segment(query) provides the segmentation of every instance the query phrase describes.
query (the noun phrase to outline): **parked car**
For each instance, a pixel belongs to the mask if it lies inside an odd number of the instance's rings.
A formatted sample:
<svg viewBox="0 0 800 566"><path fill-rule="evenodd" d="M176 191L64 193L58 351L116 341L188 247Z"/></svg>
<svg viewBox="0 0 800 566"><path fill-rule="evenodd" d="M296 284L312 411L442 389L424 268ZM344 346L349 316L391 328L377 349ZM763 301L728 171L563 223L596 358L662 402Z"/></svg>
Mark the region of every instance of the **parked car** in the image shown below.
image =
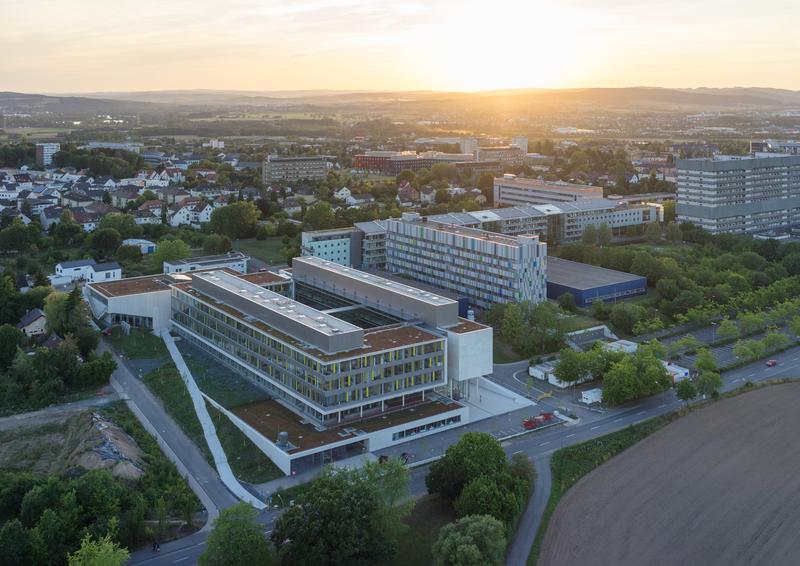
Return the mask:
<svg viewBox="0 0 800 566"><path fill-rule="evenodd" d="M778 364L777 360L773 359L771 359L767 361L766 364L768 367L774 367Z"/></svg>

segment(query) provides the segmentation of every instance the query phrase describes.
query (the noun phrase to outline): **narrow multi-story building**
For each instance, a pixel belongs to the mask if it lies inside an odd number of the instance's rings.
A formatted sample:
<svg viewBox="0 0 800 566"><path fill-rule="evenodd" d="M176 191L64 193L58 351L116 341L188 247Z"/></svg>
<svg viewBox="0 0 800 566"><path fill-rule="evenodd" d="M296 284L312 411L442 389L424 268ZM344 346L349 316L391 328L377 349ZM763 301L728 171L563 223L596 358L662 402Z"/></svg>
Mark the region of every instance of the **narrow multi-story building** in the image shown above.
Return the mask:
<svg viewBox="0 0 800 566"><path fill-rule="evenodd" d="M41 167L46 167L52 165L54 155L60 151L60 143L37 143L35 147L36 155L36 164Z"/></svg>
<svg viewBox="0 0 800 566"><path fill-rule="evenodd" d="M502 177L494 179L493 190L494 205L508 205L515 206L520 205L553 204L576 201L586 199L603 199L603 187L540 180L520 177L511 174L507 174Z"/></svg>
<svg viewBox="0 0 800 566"><path fill-rule="evenodd" d="M386 249L386 270L465 296L478 307L487 308L496 303L528 301L534 303L542 302L546 296L545 274L546 270L547 246L534 234L507 236L473 228L435 223L412 213L405 213L402 220L387 220Z"/></svg>
<svg viewBox="0 0 800 566"><path fill-rule="evenodd" d="M755 154L747 156L716 156L712 158L678 160L677 204L676 211L679 221L691 222L712 233L769 233L786 232L792 227L800 225L800 156L776 154Z"/></svg>
<svg viewBox="0 0 800 566"><path fill-rule="evenodd" d="M327 177L329 156L307 156L289 157L267 156L263 163L263 182L267 185L278 182L296 182L302 180L310 180L323 179Z"/></svg>

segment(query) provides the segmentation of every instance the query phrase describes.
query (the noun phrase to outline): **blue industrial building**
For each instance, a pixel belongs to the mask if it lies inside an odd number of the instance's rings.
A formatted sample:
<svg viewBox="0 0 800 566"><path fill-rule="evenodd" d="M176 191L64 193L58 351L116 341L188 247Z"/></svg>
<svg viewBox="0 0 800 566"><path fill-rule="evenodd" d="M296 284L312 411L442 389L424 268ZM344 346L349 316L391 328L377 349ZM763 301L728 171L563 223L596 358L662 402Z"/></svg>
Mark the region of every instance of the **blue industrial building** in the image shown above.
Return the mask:
<svg viewBox="0 0 800 566"><path fill-rule="evenodd" d="M562 259L548 255L546 275L548 299L557 300L562 294L571 293L579 307L589 307L594 300L613 301L643 294L647 292L647 281L645 277L577 262Z"/></svg>

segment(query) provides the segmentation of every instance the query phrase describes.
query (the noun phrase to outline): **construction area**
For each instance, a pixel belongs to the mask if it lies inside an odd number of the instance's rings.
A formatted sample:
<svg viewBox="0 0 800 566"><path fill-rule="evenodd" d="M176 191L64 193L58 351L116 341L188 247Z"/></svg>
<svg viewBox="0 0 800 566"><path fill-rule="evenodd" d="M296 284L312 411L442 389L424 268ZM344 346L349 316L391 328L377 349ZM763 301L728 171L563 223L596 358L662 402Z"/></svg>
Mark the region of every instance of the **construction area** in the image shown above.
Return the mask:
<svg viewBox="0 0 800 566"><path fill-rule="evenodd" d="M694 410L630 448L582 478L562 498L549 523L539 557L539 566L588 565L699 564L710 565L795 564L800 553L800 540L797 536L800 514L797 497L800 492L800 452L796 448L796 432L800 426L797 402L800 397L800 382L763 387Z"/></svg>

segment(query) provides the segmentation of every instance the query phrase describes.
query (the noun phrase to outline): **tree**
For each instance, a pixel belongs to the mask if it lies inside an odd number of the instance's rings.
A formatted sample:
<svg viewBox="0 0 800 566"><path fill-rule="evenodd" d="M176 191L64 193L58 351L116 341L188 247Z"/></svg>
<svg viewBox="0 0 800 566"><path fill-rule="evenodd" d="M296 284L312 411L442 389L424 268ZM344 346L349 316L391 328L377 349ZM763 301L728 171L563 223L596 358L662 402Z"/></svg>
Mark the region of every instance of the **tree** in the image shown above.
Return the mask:
<svg viewBox="0 0 800 566"><path fill-rule="evenodd" d="M380 487L360 470L326 468L322 475L311 482L307 490L299 498L299 504L288 509L279 519L271 536L273 542L278 550L281 564L285 566L312 564L328 564L332 566L382 564L396 551L397 545L392 532L382 531L381 511L385 508Z"/></svg>
<svg viewBox="0 0 800 566"><path fill-rule="evenodd" d="M624 333L632 335L633 329L637 322L644 319L647 315L647 311L642 306L626 303L617 303L611 310L609 316L609 321L613 324L615 328Z"/></svg>
<svg viewBox="0 0 800 566"><path fill-rule="evenodd" d="M0 372L4 371L9 367L17 353L18 349L24 342L25 335L20 330L9 324L4 324L0 326Z"/></svg>
<svg viewBox="0 0 800 566"><path fill-rule="evenodd" d="M113 212L104 216L101 221L98 229L112 229L116 230L122 239L139 238L143 236L143 229L141 225L136 224L134 215Z"/></svg>
<svg viewBox="0 0 800 566"><path fill-rule="evenodd" d="M560 295L557 300L559 307L568 312L575 312L577 309L577 304L574 295L571 293L567 292Z"/></svg>
<svg viewBox="0 0 800 566"><path fill-rule="evenodd" d="M584 229L582 236L582 241L583 245L588 246L595 246L597 243L597 227L593 224L588 224Z"/></svg>
<svg viewBox="0 0 800 566"><path fill-rule="evenodd" d="M226 236L215 234L207 235L203 242L203 247L205 253L212 254L222 254L231 251L232 247L232 241Z"/></svg>
<svg viewBox="0 0 800 566"><path fill-rule="evenodd" d="M122 245L117 250L116 254L118 262L127 263L136 263L142 260L142 255L141 248L136 245Z"/></svg>
<svg viewBox="0 0 800 566"><path fill-rule="evenodd" d="M499 566L503 564L506 547L506 540L504 528L501 522L494 518L486 515L474 515L462 518L453 523L447 524L441 529L438 537L432 548L433 566Z"/></svg>
<svg viewBox="0 0 800 566"><path fill-rule="evenodd" d="M701 371L698 376L696 382L697 391L700 395L713 397L717 397L723 384L720 374L714 371Z"/></svg>
<svg viewBox="0 0 800 566"><path fill-rule="evenodd" d="M778 332L770 332L765 335L761 341L764 347L765 352L774 352L786 347L790 343L790 339L785 334Z"/></svg>
<svg viewBox="0 0 800 566"><path fill-rule="evenodd" d="M210 228L212 232L227 236L232 239L250 237L254 235L257 223L261 215L260 211L254 203L249 201L238 201L228 205L215 209L212 213L210 223Z"/></svg>
<svg viewBox="0 0 800 566"><path fill-rule="evenodd" d="M321 230L333 227L335 220L335 215L329 203L322 201L311 206L307 209L303 219L304 227L313 230Z"/></svg>
<svg viewBox="0 0 800 566"><path fill-rule="evenodd" d="M471 515L490 515L503 523L509 531L515 519L521 511L524 501L518 498L514 479L507 473L491 476L483 475L474 479L467 484L454 502L454 508L459 518Z"/></svg>
<svg viewBox="0 0 800 566"><path fill-rule="evenodd" d="M602 321L608 320L610 314L611 308L601 299L594 299L591 304L591 315L595 318Z"/></svg>
<svg viewBox="0 0 800 566"><path fill-rule="evenodd" d="M492 475L502 472L507 465L506 456L499 444L491 435L485 433L469 432L461 437L458 442L448 447L444 457L432 464L426 482L429 493L438 493L449 502L456 499L466 484L483 474Z"/></svg>
<svg viewBox="0 0 800 566"><path fill-rule="evenodd" d="M198 563L202 566L236 566L240 565L257 566L267 565L273 562L268 542L263 533L263 528L257 521L258 512L247 503L241 502L232 507L222 510L214 524L214 528L208 538L206 550L199 558Z"/></svg>
<svg viewBox="0 0 800 566"><path fill-rule="evenodd" d="M68 566L122 566L128 559L130 555L127 549L121 547L111 539L110 534L96 540L92 538L90 534L86 534L82 540L80 548L74 553L69 555L68 560Z"/></svg>
<svg viewBox="0 0 800 566"><path fill-rule="evenodd" d="M716 332L717 336L722 339L729 340L737 338L739 335L739 330L735 323L731 319L725 318L720 322Z"/></svg>
<svg viewBox="0 0 800 566"><path fill-rule="evenodd" d="M160 271L163 267L163 262L168 261L175 261L187 258L191 255L191 249L186 243L179 239L167 240L166 239L159 242L152 257L152 261L156 270Z"/></svg>
<svg viewBox="0 0 800 566"><path fill-rule="evenodd" d="M560 353L559 360L555 366L554 375L561 381L567 383L574 383L579 381L585 377L588 372L586 356L583 353L577 352L570 348L563 348Z"/></svg>
<svg viewBox="0 0 800 566"><path fill-rule="evenodd" d="M81 226L75 222L70 210L66 209L62 212L59 222L55 226L52 234L57 245L66 247L76 245L82 240L84 232Z"/></svg>
<svg viewBox="0 0 800 566"><path fill-rule="evenodd" d="M518 304L514 303L508 303L505 307L500 329L500 335L504 340L513 346L519 343L519 339L523 335L524 323L522 312Z"/></svg>
<svg viewBox="0 0 800 566"><path fill-rule="evenodd" d="M677 394L678 398L685 402L687 407L689 406L689 402L697 396L697 390L694 384L688 379L684 379L678 383L675 389Z"/></svg>
<svg viewBox="0 0 800 566"><path fill-rule="evenodd" d="M599 246L603 247L607 247L611 244L613 235L610 226L604 222L599 225L597 236Z"/></svg>
<svg viewBox="0 0 800 566"><path fill-rule="evenodd" d="M662 231L660 226L657 222L653 222L647 225L645 232L645 238L646 242L652 245L656 245L661 243L662 235Z"/></svg>
<svg viewBox="0 0 800 566"><path fill-rule="evenodd" d="M679 225L674 222L670 222L666 227L665 231L665 235L668 241L672 243L681 243L683 235ZM665 214L665 221L666 219L666 212Z"/></svg>
<svg viewBox="0 0 800 566"><path fill-rule="evenodd" d="M27 530L18 519L6 521L0 529L0 556L2 556L2 564L10 566L25 566L33 564L31 557L31 545L30 536Z"/></svg>
<svg viewBox="0 0 800 566"><path fill-rule="evenodd" d="M732 351L734 355L741 360L754 360L758 359L764 355L764 346L762 342L758 340L740 340L733 346Z"/></svg>
<svg viewBox="0 0 800 566"><path fill-rule="evenodd" d="M110 255L120 247L121 241L120 233L116 229L110 228L101 228L92 233L87 240L90 247L102 255Z"/></svg>
<svg viewBox="0 0 800 566"><path fill-rule="evenodd" d="M744 312L738 318L739 328L743 336L749 335L755 333L764 328L766 324L766 319L764 314L759 312Z"/></svg>
<svg viewBox="0 0 800 566"><path fill-rule="evenodd" d="M713 372L717 371L717 363L714 355L708 348L702 348L697 351L695 361L695 368L700 372Z"/></svg>

